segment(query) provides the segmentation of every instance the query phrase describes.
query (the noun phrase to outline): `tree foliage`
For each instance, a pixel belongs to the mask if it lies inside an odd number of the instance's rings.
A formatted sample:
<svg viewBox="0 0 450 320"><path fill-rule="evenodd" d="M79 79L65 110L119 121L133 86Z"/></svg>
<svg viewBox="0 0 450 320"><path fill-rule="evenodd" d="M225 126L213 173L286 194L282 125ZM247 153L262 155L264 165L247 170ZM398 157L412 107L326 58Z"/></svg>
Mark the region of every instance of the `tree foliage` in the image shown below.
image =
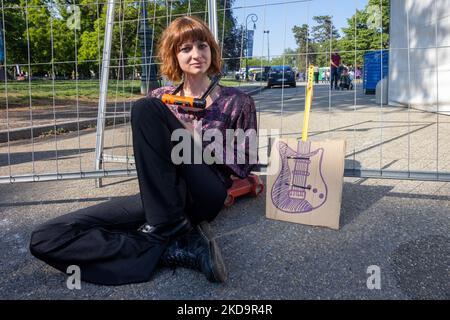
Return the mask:
<svg viewBox="0 0 450 320"><path fill-rule="evenodd" d="M332 22L332 16L326 15L324 16L314 16L313 19L316 23L316 25L312 27L312 33L313 39L315 43L323 44L333 40L339 38L339 34Z"/></svg>
<svg viewBox="0 0 450 320"><path fill-rule="evenodd" d="M106 1L88 0L3 0L6 47L6 61L8 65L18 64L30 73L35 75L44 74L69 77L74 74L76 66L79 77L98 77L101 64L106 18ZM292 31L298 47L293 49L288 48L280 57L273 58L270 64L290 64L303 68L311 63L323 66L328 65L331 51L339 50L346 64L362 64L364 53L369 50L387 49L389 45L389 12L390 0L370 0L365 9L358 11L347 20L347 26L343 28L341 36L333 23L333 17L328 15L313 17L314 25L293 26ZM141 58L141 51L138 33L143 1L129 0L117 0L116 4L111 57L111 76L131 78L140 72ZM234 0L219 0L217 4L218 8L218 31L225 69L234 70L244 66L242 58L247 41L243 27L238 25L232 10ZM154 49L163 31L172 20L181 15L190 14L196 15L207 22L207 9L205 0L177 0L169 3L162 1L146 1L148 24L151 28L153 38L152 45ZM77 5L80 19L79 27L72 24L77 13L68 9L70 5ZM267 65L269 61L259 60L259 64Z"/></svg>
<svg viewBox="0 0 450 320"><path fill-rule="evenodd" d="M341 37L333 24L333 16L318 16L312 17L316 24L311 27L305 24L301 26L294 26L292 30L298 47L297 51L299 55L300 66L310 63L321 66L328 66L331 52L337 50L339 51L343 61L347 65L362 65L364 53L371 50L377 50L389 48L390 0L370 0L364 10L358 10L351 18L347 19L347 26L342 29L343 36ZM308 61L305 60L307 55Z"/></svg>
<svg viewBox="0 0 450 320"><path fill-rule="evenodd" d="M342 52L343 60L353 65L356 58L356 64L361 65L363 62L363 56L367 51L374 50L389 49L390 4L390 0L370 0L365 10L358 10L352 17L347 20L348 27L342 29L344 35L339 44L339 48Z"/></svg>
<svg viewBox="0 0 450 320"><path fill-rule="evenodd" d="M101 64L107 10L106 1L84 0L3 0L4 5L6 50L6 64L11 65L18 64L32 75L54 74L58 76L69 77L74 74L76 67L79 77L98 77ZM142 12L142 1L130 0L116 1L111 56L111 76L133 78L140 70L142 52L138 34ZM180 16L187 14L196 15L207 22L206 0L179 0L168 5L160 1L145 1L147 5L147 21L151 29L153 56L156 56L156 45L163 31L171 21ZM218 30L219 38L225 63L229 69L236 69L239 65L239 57L241 42L241 35L232 11L233 0L218 0ZM79 25L73 22L79 16ZM70 5L78 7L71 10ZM32 67L28 70L28 63Z"/></svg>

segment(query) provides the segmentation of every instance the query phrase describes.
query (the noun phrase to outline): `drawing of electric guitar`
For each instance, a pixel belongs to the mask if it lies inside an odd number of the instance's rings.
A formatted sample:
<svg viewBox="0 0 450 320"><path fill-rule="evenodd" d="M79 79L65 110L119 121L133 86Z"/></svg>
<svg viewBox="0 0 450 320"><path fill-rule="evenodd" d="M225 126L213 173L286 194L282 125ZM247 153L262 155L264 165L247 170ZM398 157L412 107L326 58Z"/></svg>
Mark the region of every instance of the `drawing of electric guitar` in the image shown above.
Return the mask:
<svg viewBox="0 0 450 320"><path fill-rule="evenodd" d="M326 202L328 190L322 174L323 147L310 152L311 143L300 140L298 143L297 151L292 150L286 143L280 141L278 144L278 149L281 161L281 170L272 188L271 196L273 205L280 210L289 213L307 213L321 206ZM311 162L317 163L316 172L311 172L312 167ZM294 162L294 165L289 166L289 162ZM314 182L311 177L315 177Z"/></svg>
<svg viewBox="0 0 450 320"><path fill-rule="evenodd" d="M278 144L278 149L281 165L280 173L272 187L271 194L272 202L275 207L282 211L295 214L308 213L324 204L327 198L328 189L322 173L322 165L324 152L323 148L311 151L311 142L307 141L309 121L309 116L313 92L313 80L314 66L310 65L308 75L308 82L305 103L304 122L302 134L302 139L298 142L297 151L293 150L285 143L281 141ZM293 171L289 165L289 162L294 162Z"/></svg>

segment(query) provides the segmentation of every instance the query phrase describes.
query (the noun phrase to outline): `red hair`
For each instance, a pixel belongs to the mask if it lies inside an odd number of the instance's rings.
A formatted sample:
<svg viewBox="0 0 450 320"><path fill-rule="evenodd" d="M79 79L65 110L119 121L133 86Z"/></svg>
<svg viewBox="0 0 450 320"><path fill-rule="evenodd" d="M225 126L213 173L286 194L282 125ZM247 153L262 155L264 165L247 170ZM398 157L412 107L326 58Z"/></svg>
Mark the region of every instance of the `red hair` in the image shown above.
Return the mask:
<svg viewBox="0 0 450 320"><path fill-rule="evenodd" d="M182 77L183 72L180 67L177 58L177 54L182 44L187 41L202 41L207 42L211 50L211 65L207 71L208 75L213 75L219 73L221 69L221 62L220 49L214 37L206 24L201 20L192 16L184 16L176 19L165 29L158 45L158 51L162 65L161 63L160 73L164 75L171 81L180 81Z"/></svg>

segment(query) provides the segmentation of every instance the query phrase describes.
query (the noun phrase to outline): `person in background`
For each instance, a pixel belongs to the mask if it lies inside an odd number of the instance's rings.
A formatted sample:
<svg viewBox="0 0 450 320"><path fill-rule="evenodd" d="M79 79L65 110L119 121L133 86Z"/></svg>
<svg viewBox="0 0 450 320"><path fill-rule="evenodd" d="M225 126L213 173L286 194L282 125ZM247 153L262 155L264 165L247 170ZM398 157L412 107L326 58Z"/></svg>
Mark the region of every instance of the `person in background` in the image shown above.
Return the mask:
<svg viewBox="0 0 450 320"><path fill-rule="evenodd" d="M355 73L353 68L350 68L349 73L348 71L350 79L352 81L353 81L355 77Z"/></svg>
<svg viewBox="0 0 450 320"><path fill-rule="evenodd" d="M356 67L355 72L355 78L358 83L359 83L362 76L362 73L360 68L358 67Z"/></svg>
<svg viewBox="0 0 450 320"><path fill-rule="evenodd" d="M314 80L317 85L319 82L319 68L318 66L314 66Z"/></svg>
<svg viewBox="0 0 450 320"><path fill-rule="evenodd" d="M331 76L330 87L332 91L333 87L337 90L338 88L339 73L338 71L339 67L341 64L341 58L338 52L336 51L331 55L330 64L330 72Z"/></svg>
<svg viewBox="0 0 450 320"><path fill-rule="evenodd" d="M338 68L338 74L339 78L341 77L344 71L344 70L348 70L348 69L345 65L343 61L342 61Z"/></svg>
<svg viewBox="0 0 450 320"><path fill-rule="evenodd" d="M5 81L7 77L6 68L5 69L2 63L3 62L0 62L0 81Z"/></svg>
<svg viewBox="0 0 450 320"><path fill-rule="evenodd" d="M342 90L346 89L349 90L353 90L353 86L349 73L346 68L344 68L340 77L339 86L341 89Z"/></svg>

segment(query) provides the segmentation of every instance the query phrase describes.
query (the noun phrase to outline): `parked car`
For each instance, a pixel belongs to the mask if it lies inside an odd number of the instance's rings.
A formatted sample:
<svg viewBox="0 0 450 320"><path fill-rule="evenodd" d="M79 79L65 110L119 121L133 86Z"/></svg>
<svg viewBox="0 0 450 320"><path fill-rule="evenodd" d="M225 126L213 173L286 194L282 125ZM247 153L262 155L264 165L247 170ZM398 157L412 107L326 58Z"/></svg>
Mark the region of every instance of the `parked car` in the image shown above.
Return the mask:
<svg viewBox="0 0 450 320"><path fill-rule="evenodd" d="M267 81L268 79L268 75L270 68L270 67L265 66L257 72L256 72L254 77L255 81Z"/></svg>
<svg viewBox="0 0 450 320"><path fill-rule="evenodd" d="M268 79L267 86L269 88L276 85L281 85L279 86L288 85L296 88L296 84L295 73L290 66L272 66L269 71L268 75Z"/></svg>

